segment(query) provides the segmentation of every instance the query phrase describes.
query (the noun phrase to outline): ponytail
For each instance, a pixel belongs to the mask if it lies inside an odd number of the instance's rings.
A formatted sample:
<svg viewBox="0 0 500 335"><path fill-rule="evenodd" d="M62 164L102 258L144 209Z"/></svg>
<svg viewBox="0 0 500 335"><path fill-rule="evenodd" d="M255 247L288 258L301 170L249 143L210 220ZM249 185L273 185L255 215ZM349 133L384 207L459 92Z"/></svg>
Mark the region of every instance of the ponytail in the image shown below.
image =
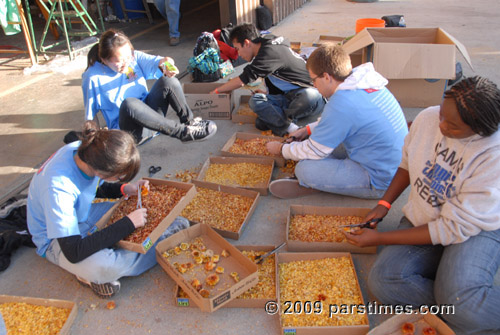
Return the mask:
<svg viewBox="0 0 500 335"><path fill-rule="evenodd" d="M140 156L133 137L125 131L117 130L99 129L98 125L93 121L86 121L83 128L81 143L77 153L80 159L94 169L99 172L106 178L110 178L117 175L121 181L126 182L131 181L138 173L140 166Z"/></svg>

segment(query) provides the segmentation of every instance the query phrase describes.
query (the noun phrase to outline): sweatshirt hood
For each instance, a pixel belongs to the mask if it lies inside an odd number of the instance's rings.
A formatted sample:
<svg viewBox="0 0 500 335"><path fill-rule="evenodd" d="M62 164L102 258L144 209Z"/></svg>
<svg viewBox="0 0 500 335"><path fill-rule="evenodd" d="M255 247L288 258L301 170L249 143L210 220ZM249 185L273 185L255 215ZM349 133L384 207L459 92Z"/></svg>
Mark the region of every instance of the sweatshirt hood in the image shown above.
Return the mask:
<svg viewBox="0 0 500 335"><path fill-rule="evenodd" d="M338 86L337 90L355 90L362 89L360 90L368 89L379 90L383 88L388 84L388 80L380 74L376 72L371 62L367 62L353 69L352 73L349 77L345 79L343 83Z"/></svg>

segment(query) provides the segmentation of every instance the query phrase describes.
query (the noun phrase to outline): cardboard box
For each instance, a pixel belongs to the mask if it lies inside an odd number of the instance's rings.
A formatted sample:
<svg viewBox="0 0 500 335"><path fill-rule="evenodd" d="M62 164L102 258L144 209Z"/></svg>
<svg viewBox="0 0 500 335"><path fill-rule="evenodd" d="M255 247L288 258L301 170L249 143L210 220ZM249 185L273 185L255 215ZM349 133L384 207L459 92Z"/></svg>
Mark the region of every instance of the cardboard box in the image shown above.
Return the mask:
<svg viewBox="0 0 500 335"><path fill-rule="evenodd" d="M222 156L242 157L265 158L270 158L274 159L276 166L281 167L285 166L285 159L281 156L250 155L238 154L230 152L228 151L234 143L237 138L244 140L250 140L254 138L261 138L268 139L276 141L283 141L283 138L279 137L271 136L266 136L254 133L250 133L236 132L229 139L225 144L221 150Z"/></svg>
<svg viewBox="0 0 500 335"><path fill-rule="evenodd" d="M424 327L432 326L439 335L453 335L456 333L451 329L439 318L435 315L431 314L421 314L414 312L411 314L400 314L392 317L370 331L367 335L397 335L401 334L402 325L407 322L412 322L415 326L415 334L421 334Z"/></svg>
<svg viewBox="0 0 500 335"><path fill-rule="evenodd" d="M332 207L313 206L304 205L290 205L288 215L286 229L286 240L289 251L300 252L313 252L318 251L329 252L336 251L341 252L364 253L376 253L376 246L368 247L359 247L351 244L346 241L338 243L336 242L307 242L289 239L289 234L291 221L291 217L295 215L304 215L308 214L315 215L325 215L356 216L365 217L371 208Z"/></svg>
<svg viewBox="0 0 500 335"><path fill-rule="evenodd" d="M220 308L250 288L256 285L258 281L257 265L244 256L241 252L213 230L207 224L197 224L187 229L181 231L160 242L156 247L156 257L159 264L172 279L190 296L192 301L204 312L212 312ZM183 275L171 264L169 260L163 257L162 253L179 245L180 243L192 241L195 237L202 237L205 246L209 249L213 250L214 254L221 254L222 250L229 251L230 257L220 257L219 265L225 268L224 274L219 275L220 279L219 283L215 287L209 298L203 298L198 292L189 282L195 277L198 278L205 287L204 279L207 275L203 269L200 273L194 273L191 269ZM234 270L239 274L240 282L235 282L228 274Z"/></svg>
<svg viewBox="0 0 500 335"><path fill-rule="evenodd" d="M403 107L425 107L440 104L448 79L455 79L456 48L472 68L470 58L464 45L441 28L366 28L342 45L349 54L362 49L362 63L373 62L375 69L390 81L388 87Z"/></svg>
<svg viewBox="0 0 500 335"><path fill-rule="evenodd" d="M243 299L238 297L230 301L222 307L225 308L260 308L264 309L266 303L270 300L276 301L277 297L270 297L267 299ZM179 286L176 286L175 291L175 304L180 307L198 307L191 303L191 298L180 297L179 292ZM264 246L244 245L240 245L235 247L241 251L269 251L273 250L276 246ZM276 254L268 256L275 258L276 262Z"/></svg>
<svg viewBox="0 0 500 335"><path fill-rule="evenodd" d="M246 104L247 104L251 97L251 95L241 95L239 99L235 105L233 109L232 116L231 118L234 123L245 123L254 124L257 117L257 114L253 113L253 115L246 115L238 114L241 105Z"/></svg>
<svg viewBox="0 0 500 335"><path fill-rule="evenodd" d="M252 190L258 192L262 195L268 195L268 189L272 176L272 171L274 167L275 161L271 158L252 158L251 156L241 157L222 157L218 156L216 157L209 157L202 167L196 179L195 180L203 181L207 183L204 179L210 164L227 164L250 163L254 163L259 164L266 165L271 167L271 171L268 178L262 183L251 187L235 185L230 185L232 186L239 187L245 189ZM210 184L218 185L214 183Z"/></svg>
<svg viewBox="0 0 500 335"><path fill-rule="evenodd" d="M222 83L183 83L183 89L187 103L195 116L200 116L204 119L231 119L232 103L231 93L210 94L210 92L219 87Z"/></svg>
<svg viewBox="0 0 500 335"><path fill-rule="evenodd" d="M365 325L344 326L338 326L296 327L284 327L282 321L281 314L279 318L281 334L308 335L336 334L349 335L365 335L369 330L369 326L367 314L365 314L363 318L367 321ZM299 253L292 253L286 252L277 254L277 286L278 306L283 306L280 295L279 274L279 264L286 263L294 261L313 260L328 258L349 257L353 269L355 269L350 253L334 252L321 252ZM361 298L361 304L365 305L357 277L354 271L356 281L357 291ZM322 313L329 313L329 307L323 304L322 309ZM307 302L301 301L302 305ZM308 276L308 274L303 275Z"/></svg>
<svg viewBox="0 0 500 335"><path fill-rule="evenodd" d="M342 45L352 37L345 37L325 35L320 35L317 40L313 43L313 46L319 46L325 44L335 44ZM357 50L357 51L350 53L351 63L353 68L357 66L362 64L362 50Z"/></svg>
<svg viewBox="0 0 500 335"><path fill-rule="evenodd" d="M259 192L254 191L240 188L222 185L196 180L192 180L192 182L197 188L204 188L221 192L243 196L252 199L253 202L238 232L229 231L220 229L213 227L211 228L213 229L222 236L231 239L238 240L243 232L255 209L259 200L260 195Z"/></svg>
<svg viewBox="0 0 500 335"><path fill-rule="evenodd" d="M75 302L64 300L39 298L19 296L0 295L0 304L5 303L25 303L29 304L42 306L63 308L70 309L71 311L66 321L58 334L65 335L70 334L70 330L73 323L78 313L77 307Z"/></svg>
<svg viewBox="0 0 500 335"><path fill-rule="evenodd" d="M173 222L177 216L179 216L184 207L192 200L196 194L196 190L194 184L180 182L148 178L144 178L145 180L149 180L151 185L168 185L186 191L186 194L181 198L177 204L161 222L142 243L133 243L128 241L122 240L117 243L119 247L136 252L144 254L148 251L165 231ZM108 223L114 211L124 199L120 199L97 223L96 226L100 229L104 228Z"/></svg>

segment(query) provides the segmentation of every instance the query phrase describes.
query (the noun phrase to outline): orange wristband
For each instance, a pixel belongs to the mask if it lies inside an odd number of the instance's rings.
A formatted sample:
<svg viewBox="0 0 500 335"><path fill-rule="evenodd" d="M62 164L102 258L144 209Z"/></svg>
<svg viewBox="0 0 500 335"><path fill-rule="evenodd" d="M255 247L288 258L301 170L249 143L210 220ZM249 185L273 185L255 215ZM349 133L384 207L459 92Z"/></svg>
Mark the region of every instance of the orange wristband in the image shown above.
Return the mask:
<svg viewBox="0 0 500 335"><path fill-rule="evenodd" d="M306 127L308 135L311 135L312 133L309 125L306 126Z"/></svg>
<svg viewBox="0 0 500 335"><path fill-rule="evenodd" d="M389 211L391 208L391 204L388 202L384 200L379 200L378 205L380 205L387 208Z"/></svg>
<svg viewBox="0 0 500 335"><path fill-rule="evenodd" d="M217 94L221 94L220 93L217 88L213 91Z"/></svg>
<svg viewBox="0 0 500 335"><path fill-rule="evenodd" d="M128 183L125 183L121 185L120 190L122 194L122 195L126 197L127 195L126 193L125 195L124 188L127 184Z"/></svg>

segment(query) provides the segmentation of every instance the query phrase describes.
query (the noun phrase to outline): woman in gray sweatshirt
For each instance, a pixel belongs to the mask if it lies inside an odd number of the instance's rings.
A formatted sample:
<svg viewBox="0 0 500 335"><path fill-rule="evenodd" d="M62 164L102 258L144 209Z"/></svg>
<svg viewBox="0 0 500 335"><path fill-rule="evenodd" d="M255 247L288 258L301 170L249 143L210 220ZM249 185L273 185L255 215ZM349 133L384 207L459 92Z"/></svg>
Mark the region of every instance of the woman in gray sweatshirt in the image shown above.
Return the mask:
<svg viewBox="0 0 500 335"><path fill-rule="evenodd" d="M412 309L439 304L441 315L458 334L500 334L500 287L493 284L494 278L500 265L500 135L498 128L500 121L500 91L494 83L481 77L463 79L447 91L441 106L428 107L416 117L405 140L401 163L389 187L377 206L367 215L366 220L385 217L391 205L407 187L411 186L408 203L403 207L403 216L398 230L385 232L368 229L363 229L346 234L349 241L359 246L386 245L378 257L370 273L369 286L372 293L384 304L411 306Z"/></svg>

